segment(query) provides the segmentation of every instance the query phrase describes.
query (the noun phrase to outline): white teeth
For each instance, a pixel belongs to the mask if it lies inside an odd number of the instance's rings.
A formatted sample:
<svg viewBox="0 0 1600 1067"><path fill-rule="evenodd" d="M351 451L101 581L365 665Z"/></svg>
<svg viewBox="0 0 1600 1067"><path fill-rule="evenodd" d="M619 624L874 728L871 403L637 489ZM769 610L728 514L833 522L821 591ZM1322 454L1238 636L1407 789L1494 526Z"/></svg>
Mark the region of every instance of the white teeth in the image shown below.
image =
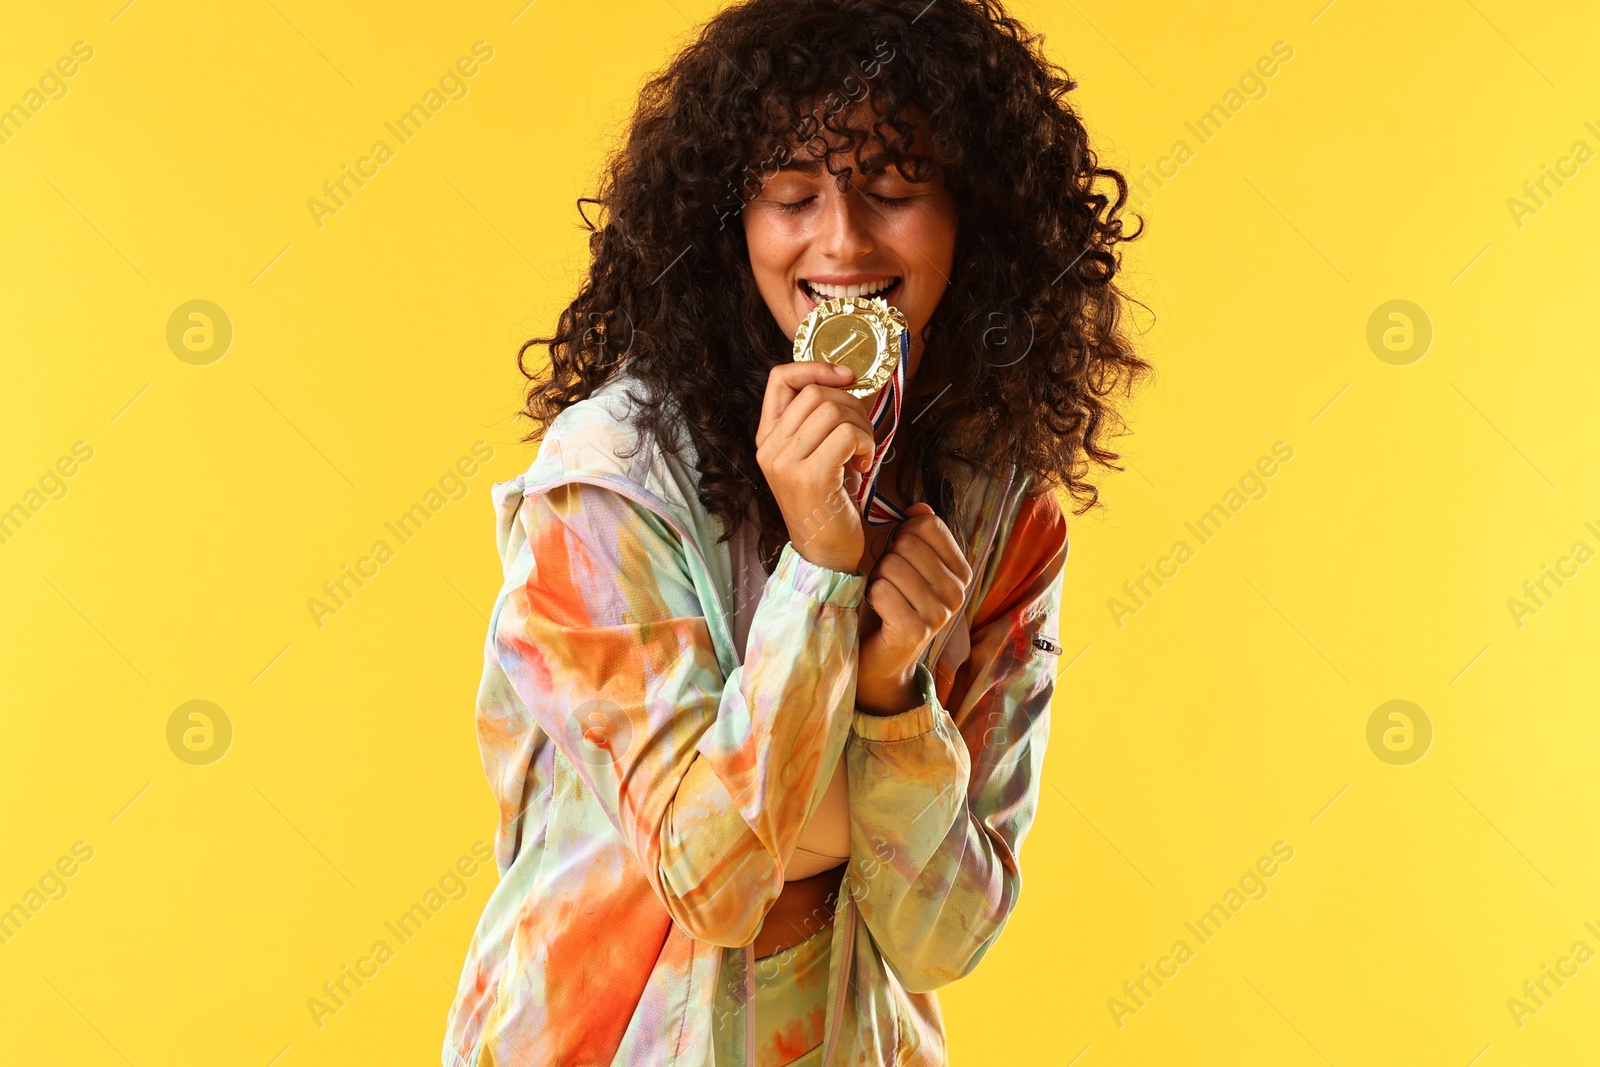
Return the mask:
<svg viewBox="0 0 1600 1067"><path fill-rule="evenodd" d="M895 284L896 278L887 278L875 282L849 285L834 285L806 280L805 285L816 294L825 299L872 296L885 291Z"/></svg>

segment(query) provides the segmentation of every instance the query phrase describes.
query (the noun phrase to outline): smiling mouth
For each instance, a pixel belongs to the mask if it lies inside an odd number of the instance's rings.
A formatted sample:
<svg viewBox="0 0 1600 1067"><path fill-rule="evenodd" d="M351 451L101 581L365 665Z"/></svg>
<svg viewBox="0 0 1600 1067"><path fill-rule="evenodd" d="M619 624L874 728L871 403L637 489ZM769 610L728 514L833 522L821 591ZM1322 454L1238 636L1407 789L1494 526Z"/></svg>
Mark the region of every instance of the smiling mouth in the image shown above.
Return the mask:
<svg viewBox="0 0 1600 1067"><path fill-rule="evenodd" d="M827 300L839 298L846 292L851 292L852 298L865 299L876 297L887 300L896 293L903 279L897 275L885 283L877 283L876 287L858 286L826 286L832 295L820 291L804 278L797 283L799 288L813 306L819 305Z"/></svg>

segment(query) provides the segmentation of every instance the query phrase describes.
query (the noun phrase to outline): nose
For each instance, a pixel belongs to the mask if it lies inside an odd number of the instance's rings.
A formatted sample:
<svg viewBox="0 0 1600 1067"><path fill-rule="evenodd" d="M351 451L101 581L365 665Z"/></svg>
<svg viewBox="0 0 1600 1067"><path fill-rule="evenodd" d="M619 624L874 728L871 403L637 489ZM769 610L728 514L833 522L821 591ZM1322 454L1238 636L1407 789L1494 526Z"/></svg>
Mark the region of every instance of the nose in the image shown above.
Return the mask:
<svg viewBox="0 0 1600 1067"><path fill-rule="evenodd" d="M820 238L821 250L835 260L846 262L859 258L871 252L874 246L872 234L873 219L871 206L865 202L864 196L851 181L841 193L836 184L829 192L824 211Z"/></svg>

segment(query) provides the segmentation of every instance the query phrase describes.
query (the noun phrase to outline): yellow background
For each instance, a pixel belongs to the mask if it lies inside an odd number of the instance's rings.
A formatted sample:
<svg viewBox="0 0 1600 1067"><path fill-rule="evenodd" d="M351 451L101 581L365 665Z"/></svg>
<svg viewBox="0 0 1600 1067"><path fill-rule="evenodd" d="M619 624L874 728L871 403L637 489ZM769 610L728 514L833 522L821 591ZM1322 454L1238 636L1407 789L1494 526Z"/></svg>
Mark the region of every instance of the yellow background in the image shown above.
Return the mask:
<svg viewBox="0 0 1600 1067"><path fill-rule="evenodd" d="M1590 961L1519 1028L1505 1002L1600 924L1600 732L1594 723L1600 564L1589 562L1519 628L1506 603L1599 524L1595 275L1600 163L1591 161L1520 227L1506 203L1600 125L1594 5L1290 3L1132 5L1071 0L1014 6L1083 85L1075 95L1103 159L1136 175L1185 139L1194 153L1147 203L1148 237L1127 247L1126 282L1150 307L1139 343L1161 372L1135 406L1126 472L1104 478L1106 511L1072 520L1055 725L1019 912L977 973L941 994L956 1064L1580 1064L1596 1056L1600 962ZM8 6L0 34L0 106L16 102L80 39L95 53L0 151L0 508L17 503L81 439L94 454L1 550L0 908L19 902L78 840L94 855L0 952L0 1062L93 1064L435 1064L452 987L495 873L484 869L340 1011L316 1026L306 1005L495 826L471 723L487 613L499 580L488 486L526 468L515 345L550 324L586 265L575 209L642 82L716 5L686 0L335 6L288 0L218 5L111 1ZM305 206L479 39L495 51L451 102L321 229ZM315 625L307 605L481 439L494 458L334 616ZM1420 705L1435 733L1422 760L1391 766L1367 747L1367 719L1392 698ZM235 734L221 761L192 767L167 747L168 718L196 698L222 707ZM221 360L192 366L167 347L168 316L196 298L224 308L234 339ZM1397 298L1422 307L1435 336L1420 361L1392 366L1367 346L1368 317ZM1207 945L1184 930L1281 839L1295 854ZM1209 144L1186 130L1281 39L1294 53ZM1280 440L1294 454L1205 546L1185 531ZM1120 1027L1106 1003L1182 938L1195 957ZM1195 553L1138 613L1116 622L1107 603L1184 538Z"/></svg>

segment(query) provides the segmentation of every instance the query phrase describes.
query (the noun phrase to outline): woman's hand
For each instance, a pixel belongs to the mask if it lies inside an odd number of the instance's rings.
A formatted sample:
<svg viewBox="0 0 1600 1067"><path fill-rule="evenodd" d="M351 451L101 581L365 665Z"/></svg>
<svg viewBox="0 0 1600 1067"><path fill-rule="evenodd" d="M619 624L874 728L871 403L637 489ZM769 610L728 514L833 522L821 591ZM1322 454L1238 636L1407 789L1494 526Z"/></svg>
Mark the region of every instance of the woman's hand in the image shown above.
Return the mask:
<svg viewBox="0 0 1600 1067"><path fill-rule="evenodd" d="M916 664L932 639L963 606L972 569L948 528L927 503L919 501L908 510L909 517L894 531L892 542L871 572L863 605L858 651L857 709L872 714L895 714L917 706L920 700L914 684Z"/></svg>
<svg viewBox="0 0 1600 1067"><path fill-rule="evenodd" d="M820 361L798 361L776 366L770 372L756 438L756 457L783 516L795 551L812 563L846 573L856 573L865 545L864 527L853 496L863 473L871 466L875 444L866 404L840 387L854 382L854 373L845 367Z"/></svg>

